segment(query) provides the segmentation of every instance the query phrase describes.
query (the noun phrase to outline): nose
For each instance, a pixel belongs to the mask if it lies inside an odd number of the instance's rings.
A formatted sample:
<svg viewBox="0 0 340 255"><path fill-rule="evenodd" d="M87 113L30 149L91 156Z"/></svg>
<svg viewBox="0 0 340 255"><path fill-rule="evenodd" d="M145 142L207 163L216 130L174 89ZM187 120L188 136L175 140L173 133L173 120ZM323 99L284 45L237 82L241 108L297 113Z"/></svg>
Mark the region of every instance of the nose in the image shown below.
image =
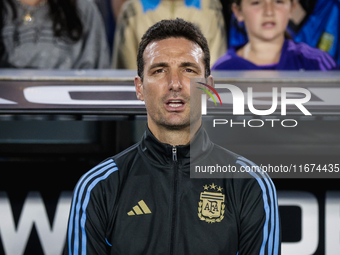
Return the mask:
<svg viewBox="0 0 340 255"><path fill-rule="evenodd" d="M182 87L182 81L181 76L178 72L174 71L172 71L169 78L169 89L175 91L179 91Z"/></svg>
<svg viewBox="0 0 340 255"><path fill-rule="evenodd" d="M265 16L272 16L274 12L274 5L272 1L265 1L264 12Z"/></svg>

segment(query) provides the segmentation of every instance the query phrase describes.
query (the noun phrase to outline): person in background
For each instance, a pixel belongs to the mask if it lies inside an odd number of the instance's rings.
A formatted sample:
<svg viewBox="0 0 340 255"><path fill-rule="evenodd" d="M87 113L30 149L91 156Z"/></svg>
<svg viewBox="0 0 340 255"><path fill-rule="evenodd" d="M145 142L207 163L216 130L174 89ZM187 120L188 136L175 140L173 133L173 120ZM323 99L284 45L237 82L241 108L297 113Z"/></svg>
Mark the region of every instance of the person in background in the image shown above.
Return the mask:
<svg viewBox="0 0 340 255"><path fill-rule="evenodd" d="M312 47L315 47L327 52L334 58L338 65L340 65L340 0L296 0L296 7L292 13L292 17L288 25L287 30L295 42L303 42ZM248 40L243 23L238 23L233 14L232 16L224 9L226 24L230 24L228 31L228 43L229 47L235 46L246 43ZM228 8L225 2L222 2L225 4L224 8Z"/></svg>
<svg viewBox="0 0 340 255"><path fill-rule="evenodd" d="M211 54L211 64L215 62L218 58L224 54L226 50L226 38L224 22L222 12L222 8L219 0L155 0L128 0L123 6L118 18L114 41L112 68L117 69L137 69L137 65L136 61L138 46L142 36L148 28L160 20L167 19L182 18L198 26L207 39Z"/></svg>
<svg viewBox="0 0 340 255"><path fill-rule="evenodd" d="M116 26L114 14L112 5L113 1L111 0L91 0L95 2L103 19L105 27L105 30L109 48L110 50L110 61L112 57L113 42L115 27Z"/></svg>
<svg viewBox="0 0 340 255"><path fill-rule="evenodd" d="M126 1L127 0L111 0L112 11L115 21L117 21L119 14L123 5Z"/></svg>
<svg viewBox="0 0 340 255"><path fill-rule="evenodd" d="M297 43L290 39L286 31L287 26L295 7L296 3L294 0L283 0L279 1L271 0L234 0L232 7L232 11L239 22L244 22L249 40L247 43L232 47L230 47L229 51L214 64L212 70L324 70L322 71L339 69L333 58L329 54L318 49L313 48L303 43Z"/></svg>
<svg viewBox="0 0 340 255"><path fill-rule="evenodd" d="M1 67L44 69L86 69L109 68L110 64L109 52L102 18L95 4L90 0L1 0L0 11L1 15L0 28L0 53Z"/></svg>
<svg viewBox="0 0 340 255"><path fill-rule="evenodd" d="M300 0L301 4L300 12L296 12L301 14L305 8L307 9L306 14L303 19L299 22L299 19L292 21L288 31L296 42L303 42L312 47L316 47L330 54L336 61L339 66L340 64L340 0L317 0L311 11L306 2L312 2L316 0L302 1ZM299 15L293 15L294 17Z"/></svg>

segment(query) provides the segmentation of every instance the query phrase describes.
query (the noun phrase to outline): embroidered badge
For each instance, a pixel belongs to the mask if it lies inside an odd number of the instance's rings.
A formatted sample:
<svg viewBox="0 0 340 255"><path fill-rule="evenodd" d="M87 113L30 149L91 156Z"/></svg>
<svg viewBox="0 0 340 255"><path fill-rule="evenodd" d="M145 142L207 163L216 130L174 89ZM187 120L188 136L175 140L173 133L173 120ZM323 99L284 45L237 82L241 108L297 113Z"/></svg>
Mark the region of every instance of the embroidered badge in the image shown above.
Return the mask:
<svg viewBox="0 0 340 255"><path fill-rule="evenodd" d="M209 223L221 222L223 220L225 211L225 206L224 202L225 200L225 196L222 192L223 188L212 183L211 185L207 185L203 186L204 190L200 195L200 199L198 209L198 216L200 220L205 221Z"/></svg>
<svg viewBox="0 0 340 255"><path fill-rule="evenodd" d="M318 44L318 48L326 52L328 52L332 49L334 42L334 37L333 35L326 32L325 31L322 35Z"/></svg>

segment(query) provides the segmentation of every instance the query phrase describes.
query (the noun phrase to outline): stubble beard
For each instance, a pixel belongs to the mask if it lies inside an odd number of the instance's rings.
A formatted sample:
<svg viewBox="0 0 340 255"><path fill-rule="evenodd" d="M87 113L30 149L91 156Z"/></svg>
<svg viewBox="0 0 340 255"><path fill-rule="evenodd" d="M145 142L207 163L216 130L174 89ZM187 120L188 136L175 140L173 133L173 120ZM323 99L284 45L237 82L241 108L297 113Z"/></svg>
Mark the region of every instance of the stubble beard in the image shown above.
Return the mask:
<svg viewBox="0 0 340 255"><path fill-rule="evenodd" d="M153 120L156 124L166 129L167 130L174 131L178 131L188 129L189 131L190 127L190 109L189 112L186 117L185 115L181 121L167 119L162 113L161 111L158 111L157 116L158 114L158 118ZM163 108L163 104L169 97L177 98L175 97L182 98L186 103L186 107L190 107L190 97L189 97L182 95L180 97L180 93L176 92L175 92L170 96L167 95L162 98L160 103ZM183 113L178 113L179 115ZM170 113L173 114L177 114L175 113Z"/></svg>

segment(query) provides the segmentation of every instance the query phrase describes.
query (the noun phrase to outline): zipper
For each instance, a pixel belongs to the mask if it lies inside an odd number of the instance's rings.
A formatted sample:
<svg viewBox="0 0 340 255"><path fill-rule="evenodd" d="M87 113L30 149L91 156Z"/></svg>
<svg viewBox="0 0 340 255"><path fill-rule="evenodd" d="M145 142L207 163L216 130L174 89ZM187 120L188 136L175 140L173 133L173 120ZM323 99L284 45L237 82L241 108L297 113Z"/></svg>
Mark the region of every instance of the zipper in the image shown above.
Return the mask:
<svg viewBox="0 0 340 255"><path fill-rule="evenodd" d="M172 156L173 162L177 162L177 147L175 146L173 146L172 151Z"/></svg>
<svg viewBox="0 0 340 255"><path fill-rule="evenodd" d="M170 255L172 255L174 254L175 234L176 216L177 212L177 205L176 207L177 201L177 189L178 175L177 156L177 148L178 147L174 146L172 148L172 156L174 173L173 198L172 215L171 228L170 251Z"/></svg>

